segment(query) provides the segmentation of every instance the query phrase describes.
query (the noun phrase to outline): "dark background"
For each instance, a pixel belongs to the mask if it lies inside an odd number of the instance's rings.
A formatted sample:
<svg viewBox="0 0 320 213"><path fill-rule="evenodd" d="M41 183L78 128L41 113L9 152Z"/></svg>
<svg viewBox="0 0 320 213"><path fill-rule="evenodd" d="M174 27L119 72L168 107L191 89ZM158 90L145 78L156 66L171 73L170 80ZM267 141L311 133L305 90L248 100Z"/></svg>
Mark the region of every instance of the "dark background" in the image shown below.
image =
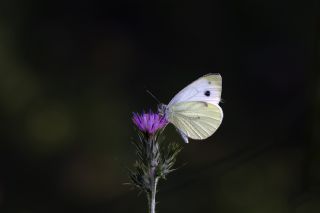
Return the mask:
<svg viewBox="0 0 320 213"><path fill-rule="evenodd" d="M287 1L283 0L255 1L218 0L210 2L192 1L151 1L147 3L140 1L116 1L112 3L105 1L21 1L13 0L0 3L0 174L0 212L28 213L57 212L146 212L146 198L122 183L128 182L126 167L132 165L134 160L134 147L129 143L135 135L131 121L132 112L151 109L156 110L156 103L145 91L150 90L165 104L182 88L202 75L211 72L220 73L223 78L222 106L225 115L222 125L214 135L205 141L191 141L180 154L177 164L180 169L161 182L158 197L158 212L273 213L301 213L320 212L320 117L319 38L318 18L319 9L316 1ZM171 125L166 131L167 139L183 143Z"/></svg>

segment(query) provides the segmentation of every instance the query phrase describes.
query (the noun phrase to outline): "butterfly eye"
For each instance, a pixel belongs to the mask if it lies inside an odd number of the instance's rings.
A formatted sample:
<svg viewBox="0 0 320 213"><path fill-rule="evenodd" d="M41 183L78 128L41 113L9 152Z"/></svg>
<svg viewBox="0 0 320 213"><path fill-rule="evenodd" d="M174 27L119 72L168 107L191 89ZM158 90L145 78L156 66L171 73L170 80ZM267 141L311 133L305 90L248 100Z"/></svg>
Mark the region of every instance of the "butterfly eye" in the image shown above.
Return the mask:
<svg viewBox="0 0 320 213"><path fill-rule="evenodd" d="M205 91L204 95L206 96L210 96L210 91Z"/></svg>

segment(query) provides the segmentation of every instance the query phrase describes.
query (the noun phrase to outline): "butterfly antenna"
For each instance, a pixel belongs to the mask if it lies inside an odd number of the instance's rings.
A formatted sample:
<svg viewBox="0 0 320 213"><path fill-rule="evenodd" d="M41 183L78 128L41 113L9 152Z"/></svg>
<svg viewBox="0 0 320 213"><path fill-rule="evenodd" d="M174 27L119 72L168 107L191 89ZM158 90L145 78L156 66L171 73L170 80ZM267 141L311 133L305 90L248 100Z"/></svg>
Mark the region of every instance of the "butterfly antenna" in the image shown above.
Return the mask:
<svg viewBox="0 0 320 213"><path fill-rule="evenodd" d="M156 96L152 94L149 90L146 90L147 93L150 94L152 98L158 102L158 104L162 104L161 103L157 97L156 99Z"/></svg>

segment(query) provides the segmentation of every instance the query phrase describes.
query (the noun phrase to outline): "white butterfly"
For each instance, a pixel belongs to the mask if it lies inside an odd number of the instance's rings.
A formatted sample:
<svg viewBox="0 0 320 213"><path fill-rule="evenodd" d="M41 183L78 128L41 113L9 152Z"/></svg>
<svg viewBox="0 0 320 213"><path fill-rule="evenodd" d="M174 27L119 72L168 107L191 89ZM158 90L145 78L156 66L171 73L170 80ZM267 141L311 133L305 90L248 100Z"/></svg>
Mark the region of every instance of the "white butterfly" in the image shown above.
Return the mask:
<svg viewBox="0 0 320 213"><path fill-rule="evenodd" d="M220 74L208 74L201 77L187 86L182 90L170 101L168 105L160 104L159 109L159 113L165 116L167 120L175 126L181 135L184 141L188 144L188 138L200 140L205 139L212 135L217 130L221 123L223 118L223 112L219 105L218 105L221 99L222 81Z"/></svg>

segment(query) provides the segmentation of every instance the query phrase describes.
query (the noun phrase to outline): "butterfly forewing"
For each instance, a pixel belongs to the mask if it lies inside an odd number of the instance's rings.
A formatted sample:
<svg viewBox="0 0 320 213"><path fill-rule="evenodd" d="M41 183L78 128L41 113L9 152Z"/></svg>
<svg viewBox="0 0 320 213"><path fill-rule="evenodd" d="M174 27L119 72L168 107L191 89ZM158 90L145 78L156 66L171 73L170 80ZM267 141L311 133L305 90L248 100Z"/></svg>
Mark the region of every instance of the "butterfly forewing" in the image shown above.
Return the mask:
<svg viewBox="0 0 320 213"><path fill-rule="evenodd" d="M208 74L202 77L201 77L195 81L190 84L182 90L172 99L168 105L168 107L170 107L175 104L182 102L185 102L200 101L213 104L217 104L219 103L221 99L222 81L220 74Z"/></svg>

